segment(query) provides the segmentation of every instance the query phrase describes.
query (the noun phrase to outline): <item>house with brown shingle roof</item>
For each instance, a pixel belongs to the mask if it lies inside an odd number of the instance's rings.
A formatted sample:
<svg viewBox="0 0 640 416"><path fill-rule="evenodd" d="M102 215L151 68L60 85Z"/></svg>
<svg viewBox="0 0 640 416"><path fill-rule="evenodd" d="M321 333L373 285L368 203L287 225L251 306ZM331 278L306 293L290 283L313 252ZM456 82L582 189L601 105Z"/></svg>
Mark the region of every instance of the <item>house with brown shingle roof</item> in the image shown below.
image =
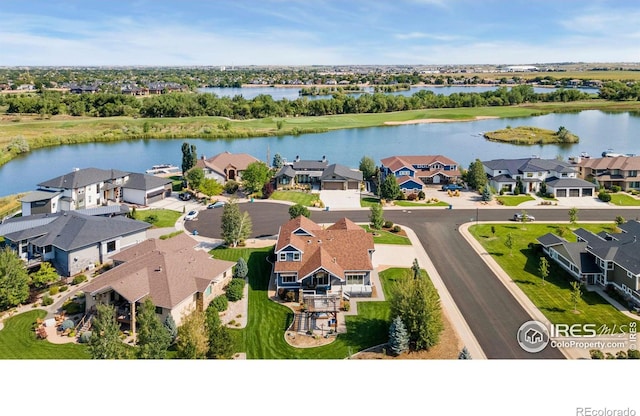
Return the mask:
<svg viewBox="0 0 640 416"><path fill-rule="evenodd" d="M233 262L214 259L205 251L194 249L197 243L185 233L165 240L150 239L112 256L115 266L84 287L87 311L93 310L97 304L112 304L117 307L119 322L129 323L135 331L135 312L147 297L151 299L156 307L156 313L163 322L170 314L178 326L186 314L194 310L204 310L215 297L221 295L232 277Z"/></svg>
<svg viewBox="0 0 640 416"><path fill-rule="evenodd" d="M638 174L640 171L640 156L618 156L616 157L588 158L581 159L577 166L581 178L587 180L597 180L599 185L609 188L612 186L620 186L621 190L628 191L634 189L640 189L640 177Z"/></svg>
<svg viewBox="0 0 640 416"><path fill-rule="evenodd" d="M375 249L372 235L345 217L328 227L321 226L303 216L291 220L280 227L275 253L274 271L278 293L285 291L302 291L306 294L324 295L329 294L346 294L350 296L371 296L371 279L373 271L372 256Z"/></svg>
<svg viewBox="0 0 640 416"><path fill-rule="evenodd" d="M260 160L246 153L233 154L227 151L224 152L207 159L203 156L197 161L195 167L203 169L205 177L214 179L223 184L230 180L241 181L243 172L245 171L249 164L260 161Z"/></svg>
<svg viewBox="0 0 640 416"><path fill-rule="evenodd" d="M403 192L418 192L422 189L424 184L441 184L454 183L460 178L461 174L458 163L447 157L440 155L414 155L412 156L393 156L385 158L381 160L382 164L381 169L382 175L382 179L388 175L394 175Z"/></svg>

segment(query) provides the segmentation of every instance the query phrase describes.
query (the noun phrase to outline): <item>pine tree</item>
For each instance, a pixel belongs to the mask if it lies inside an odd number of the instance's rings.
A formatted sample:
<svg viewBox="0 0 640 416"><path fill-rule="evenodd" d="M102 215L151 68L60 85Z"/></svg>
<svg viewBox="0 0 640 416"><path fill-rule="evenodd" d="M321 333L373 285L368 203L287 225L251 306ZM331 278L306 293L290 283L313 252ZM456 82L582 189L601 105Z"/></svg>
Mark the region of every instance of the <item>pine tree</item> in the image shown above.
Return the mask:
<svg viewBox="0 0 640 416"><path fill-rule="evenodd" d="M409 336L406 328L400 316L396 316L392 322L389 331L389 347L392 353L397 356L409 349Z"/></svg>
<svg viewBox="0 0 640 416"><path fill-rule="evenodd" d="M272 166L277 169L283 168L284 162L281 155L278 153L276 153L273 158Z"/></svg>
<svg viewBox="0 0 640 416"><path fill-rule="evenodd" d="M481 200L487 202L492 200L492 193L490 188L488 184L486 184L483 189Z"/></svg>
<svg viewBox="0 0 640 416"><path fill-rule="evenodd" d="M236 264L234 273L234 277L243 279L247 277L248 271L248 266L246 262L243 257L240 257Z"/></svg>
<svg viewBox="0 0 640 416"><path fill-rule="evenodd" d="M395 175L390 174L385 177L380 186L380 191L379 193L381 198L389 200L394 200L398 198L402 193L402 192L398 184Z"/></svg>
<svg viewBox="0 0 640 416"><path fill-rule="evenodd" d="M414 259L411 269L412 267L413 275L414 279L417 279L420 275L420 267L417 258Z"/></svg>
<svg viewBox="0 0 640 416"><path fill-rule="evenodd" d="M168 314L166 318L165 317L164 325L165 329L169 335L170 339L170 344L174 343L177 337L178 330L174 319L173 318L171 314Z"/></svg>
<svg viewBox="0 0 640 416"><path fill-rule="evenodd" d="M459 354L458 360L459 359L472 359L471 355L467 349L467 348L465 345Z"/></svg>
<svg viewBox="0 0 640 416"><path fill-rule="evenodd" d="M120 330L119 325L116 319L116 313L113 305L98 304L96 317L92 320L92 327L91 336L88 347L89 353L93 359L120 359L127 358L128 355L125 344L119 338Z"/></svg>
<svg viewBox="0 0 640 416"><path fill-rule="evenodd" d="M147 298L140 307L137 314L138 331L137 332L138 358L145 359L163 359L171 342L171 336L155 313L155 306L149 297Z"/></svg>

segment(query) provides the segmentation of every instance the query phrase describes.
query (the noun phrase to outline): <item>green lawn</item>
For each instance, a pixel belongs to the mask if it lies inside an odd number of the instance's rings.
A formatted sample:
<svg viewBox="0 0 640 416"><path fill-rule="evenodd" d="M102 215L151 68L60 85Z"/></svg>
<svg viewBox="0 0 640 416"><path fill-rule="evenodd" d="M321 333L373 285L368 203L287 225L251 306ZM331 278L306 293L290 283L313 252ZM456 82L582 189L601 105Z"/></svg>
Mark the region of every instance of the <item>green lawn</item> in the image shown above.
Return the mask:
<svg viewBox="0 0 640 416"><path fill-rule="evenodd" d="M169 227L173 227L178 219L182 214L181 212L165 209L151 209L147 210L136 210L135 219L151 223L155 227L160 228ZM157 220L153 221L149 218L153 216L157 216Z"/></svg>
<svg viewBox="0 0 640 416"><path fill-rule="evenodd" d="M370 302L358 303L358 316L346 316L347 333L338 336L334 342L325 346L313 348L295 348L287 344L284 338L284 333L294 317L291 310L268 299L267 292L270 266L265 260L266 256L271 253L271 248L264 249L216 249L212 251L215 258L235 261L242 256L247 260L249 267L249 311L247 328L233 331L239 350L246 352L248 358L255 359L343 359L349 355L372 346L387 342L390 322L388 302ZM385 294L389 293L385 284L397 278L399 271L383 271L380 276ZM392 277L387 279L388 274Z"/></svg>
<svg viewBox="0 0 640 416"><path fill-rule="evenodd" d="M64 344L53 344L45 340L40 340L36 338L35 333L32 328L37 318L45 318L46 312L40 309L35 309L7 319L4 323L4 327L0 332L0 359L90 359L86 346L72 343Z"/></svg>
<svg viewBox="0 0 640 416"><path fill-rule="evenodd" d="M374 244L388 244L407 245L411 245L409 238L395 233L383 230L378 230L375 232L379 235L374 235ZM369 225L362 225L361 227L365 229L368 232L373 232Z"/></svg>
<svg viewBox="0 0 640 416"><path fill-rule="evenodd" d="M303 205L308 207L313 206L314 202L318 200L319 198L318 194L314 194L306 192L298 191L274 191L270 198L275 200L288 201Z"/></svg>
<svg viewBox="0 0 640 416"><path fill-rule="evenodd" d="M570 241L575 241L575 236L566 225L527 223L525 224L484 224L470 227L470 231L519 287L551 322L571 324L578 323L594 323L599 327L605 324L610 327L629 324L630 319L616 309L597 294L583 289L583 295L577 306L579 313L574 313L570 293L570 282L574 280L562 269L550 260L550 273L544 283L538 274L539 260L543 253L538 248L536 238L550 232L557 234L564 229L564 238ZM607 224L576 224L572 229L582 227L596 233L605 229L611 231L614 226ZM505 245L506 237L509 232L515 240L511 252ZM496 231L495 236L490 232L493 225ZM534 243L536 247L529 247L529 243Z"/></svg>
<svg viewBox="0 0 640 416"><path fill-rule="evenodd" d="M528 195L507 195L503 196L499 196L495 198L503 205L508 206L517 206L523 202L530 201L536 199Z"/></svg>
<svg viewBox="0 0 640 416"><path fill-rule="evenodd" d="M640 206L640 199L634 197L625 193L610 193L611 199L611 203L618 206Z"/></svg>
<svg viewBox="0 0 640 416"><path fill-rule="evenodd" d="M363 197L365 198L361 198L360 203L361 207L369 208L372 206L380 204L380 200L378 198L370 197Z"/></svg>
<svg viewBox="0 0 640 416"><path fill-rule="evenodd" d="M394 201L395 206L410 207L426 207L424 206L433 207L448 207L450 204L446 202L442 201L427 203L424 201L419 202L419 201L398 200Z"/></svg>

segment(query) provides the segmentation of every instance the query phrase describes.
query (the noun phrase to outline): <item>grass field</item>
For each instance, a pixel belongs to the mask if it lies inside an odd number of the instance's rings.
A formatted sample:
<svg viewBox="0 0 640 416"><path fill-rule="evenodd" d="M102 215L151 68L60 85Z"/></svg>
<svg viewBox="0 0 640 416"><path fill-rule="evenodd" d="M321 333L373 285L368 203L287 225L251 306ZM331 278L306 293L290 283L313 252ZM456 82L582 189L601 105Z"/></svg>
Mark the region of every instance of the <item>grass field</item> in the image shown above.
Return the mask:
<svg viewBox="0 0 640 416"><path fill-rule="evenodd" d="M484 137L488 140L492 141L523 145L560 143L575 143L579 142L579 138L575 134L567 133L565 137L560 137L556 131L534 127L526 126L510 127L504 129L484 133Z"/></svg>
<svg viewBox="0 0 640 416"><path fill-rule="evenodd" d="M386 244L407 245L411 245L410 241L407 237L391 232L383 230L376 230L374 237L374 244ZM368 224L360 226L368 232L372 233L373 231Z"/></svg>
<svg viewBox="0 0 640 416"><path fill-rule="evenodd" d="M32 327L37 318L45 318L46 312L40 309L36 309L15 316L8 319L4 322L4 327L0 332L0 359L90 359L86 346L72 343L64 344L53 344L45 340L41 340L37 339Z"/></svg>
<svg viewBox="0 0 640 416"><path fill-rule="evenodd" d="M178 219L182 214L181 212L165 209L150 209L148 210L137 210L135 214L135 219L151 223L155 227L160 228L169 227L173 227ZM150 217L153 218L153 216L157 217L156 221L151 220Z"/></svg>
<svg viewBox="0 0 640 416"><path fill-rule="evenodd" d="M38 115L7 115L0 120L0 148L4 148L15 138L19 136L25 138L31 150L44 147L86 142L103 142L136 139L169 139L197 137L214 139L221 138L238 138L291 135L322 132L339 129L383 126L388 122L402 122L432 118L458 121L473 120L476 116L509 118L534 116L552 112L567 112L591 109L599 109L607 111L640 111L640 102L634 101L614 102L595 99L585 101L566 103L537 103L506 107L487 107L417 110L388 113L356 114L310 117L253 119L249 120L230 120L219 117L194 117L149 119L128 117L113 117L107 118L56 116L45 118ZM0 156L0 166L15 157L15 153L5 152ZM285 122L280 130L277 125L280 120Z"/></svg>
<svg viewBox="0 0 640 416"><path fill-rule="evenodd" d="M285 201L288 201L308 207L313 206L314 202L319 200L319 195L306 192L298 191L283 191L279 190L273 192L269 199Z"/></svg>
<svg viewBox="0 0 640 416"><path fill-rule="evenodd" d="M562 237L570 241L575 241L575 235L564 225L526 223L517 225L507 224L485 224L470 227L470 231L474 236L536 306L553 323L579 324L590 323L600 326L625 325L631 320L594 292L588 292L583 289L583 294L577 305L578 314L573 311L570 283L573 279L562 269L550 260L549 275L544 283L539 276L539 262L542 252L530 247L529 243L536 243L536 238L550 232L558 234L560 227L566 231ZM606 230L611 231L614 226L607 224L576 224L573 229L581 227L596 232ZM510 233L514 241L511 252L505 245L506 236ZM490 232L493 225L496 231L495 236Z"/></svg>
<svg viewBox="0 0 640 416"><path fill-rule="evenodd" d="M619 206L640 206L640 199L632 196L625 193L610 193L611 199L610 203Z"/></svg>
<svg viewBox="0 0 640 416"><path fill-rule="evenodd" d="M525 201L531 201L535 199L529 195L506 195L502 196L495 197L502 205L509 206L517 206Z"/></svg>
<svg viewBox="0 0 640 416"><path fill-rule="evenodd" d="M361 207L369 208L372 206L380 204L380 200L378 198L370 197L363 197L365 198L361 198L360 203Z"/></svg>

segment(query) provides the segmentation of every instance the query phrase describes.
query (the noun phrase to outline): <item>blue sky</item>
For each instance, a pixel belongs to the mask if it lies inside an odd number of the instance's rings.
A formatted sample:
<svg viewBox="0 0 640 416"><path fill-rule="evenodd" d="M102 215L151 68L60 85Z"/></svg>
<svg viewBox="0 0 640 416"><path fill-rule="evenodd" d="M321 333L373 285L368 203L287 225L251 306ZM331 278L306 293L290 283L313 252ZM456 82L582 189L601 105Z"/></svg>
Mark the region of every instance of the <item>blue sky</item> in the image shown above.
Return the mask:
<svg viewBox="0 0 640 416"><path fill-rule="evenodd" d="M0 0L0 66L33 65L251 65L444 64L521 64L559 62L640 62L640 3L636 0L395 0L184 0L180 1L146 0Z"/></svg>

